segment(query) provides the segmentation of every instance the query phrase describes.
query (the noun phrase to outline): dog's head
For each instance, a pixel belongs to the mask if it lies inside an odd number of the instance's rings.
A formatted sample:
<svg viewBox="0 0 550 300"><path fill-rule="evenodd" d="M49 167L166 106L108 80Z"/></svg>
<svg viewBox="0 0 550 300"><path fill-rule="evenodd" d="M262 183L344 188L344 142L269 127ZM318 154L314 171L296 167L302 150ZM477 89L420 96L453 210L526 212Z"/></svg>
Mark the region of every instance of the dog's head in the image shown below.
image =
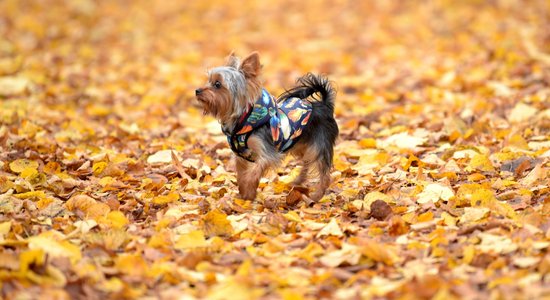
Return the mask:
<svg viewBox="0 0 550 300"><path fill-rule="evenodd" d="M208 113L212 115L223 122L227 122L234 118L238 118L247 108L250 103L254 103L261 93L261 85L259 79L260 71L261 67L258 52L253 52L241 62L234 54L229 55L226 66L216 67L208 71L208 82L203 86L195 90L196 97L203 109L205 114Z"/></svg>

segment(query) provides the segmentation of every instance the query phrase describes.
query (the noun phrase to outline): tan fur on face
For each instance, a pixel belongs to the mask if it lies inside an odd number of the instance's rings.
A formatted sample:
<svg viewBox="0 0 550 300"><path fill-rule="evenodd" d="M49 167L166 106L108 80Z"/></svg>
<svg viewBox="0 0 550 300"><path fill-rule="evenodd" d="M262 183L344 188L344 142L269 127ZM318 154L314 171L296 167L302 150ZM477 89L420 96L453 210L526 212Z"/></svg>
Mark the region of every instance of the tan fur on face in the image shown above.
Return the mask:
<svg viewBox="0 0 550 300"><path fill-rule="evenodd" d="M228 121L231 117L233 115L234 107L229 90L225 86L222 76L218 74L212 74L207 85L201 88L202 90L201 94L197 95L197 98L202 105L206 112L212 114L216 118L223 122L224 121ZM222 83L222 87L218 89L214 85L218 81Z"/></svg>
<svg viewBox="0 0 550 300"><path fill-rule="evenodd" d="M233 124L241 115L245 113L249 106L254 104L261 94L261 83L259 77L261 67L259 61L259 55L255 52L243 60L242 64L239 64L239 59L233 54L227 58L227 65L223 67L218 67L209 71L209 83L204 87L200 89L201 93L197 95L197 98L204 108L206 113L210 113L220 121L225 128L231 128ZM216 81L222 82L223 88L215 88Z"/></svg>

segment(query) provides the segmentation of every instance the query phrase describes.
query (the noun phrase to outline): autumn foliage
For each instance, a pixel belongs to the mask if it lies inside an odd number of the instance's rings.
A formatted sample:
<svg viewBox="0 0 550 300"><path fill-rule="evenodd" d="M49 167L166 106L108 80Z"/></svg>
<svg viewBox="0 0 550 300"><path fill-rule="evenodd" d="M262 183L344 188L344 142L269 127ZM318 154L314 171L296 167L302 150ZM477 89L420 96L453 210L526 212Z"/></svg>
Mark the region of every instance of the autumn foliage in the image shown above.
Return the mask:
<svg viewBox="0 0 550 300"><path fill-rule="evenodd" d="M185 1L1 0L0 9L0 299L197 299L352 299L356 298L425 299L536 299L550 296L550 5L548 1L493 0L367 1ZM195 103L194 90L205 82L205 69L222 64L231 50L242 56L256 49L261 55L265 87L275 95L292 86L294 79L307 72L326 74L338 86L336 117L340 127L329 193L317 203L308 202L308 189L288 185L300 171L292 160L261 181L256 201L239 200L231 152L216 120L204 115Z"/></svg>

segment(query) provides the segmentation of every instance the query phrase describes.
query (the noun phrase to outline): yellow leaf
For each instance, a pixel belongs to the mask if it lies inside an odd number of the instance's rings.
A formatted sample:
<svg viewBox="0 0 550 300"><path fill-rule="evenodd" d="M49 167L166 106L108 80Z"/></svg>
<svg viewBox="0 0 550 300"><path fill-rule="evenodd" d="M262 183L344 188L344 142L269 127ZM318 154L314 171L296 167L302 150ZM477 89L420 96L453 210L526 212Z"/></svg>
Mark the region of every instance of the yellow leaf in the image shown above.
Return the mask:
<svg viewBox="0 0 550 300"><path fill-rule="evenodd" d="M313 242L309 243L307 247L297 253L296 256L305 260L310 263L314 262L316 257L321 255L325 252L324 248L317 243Z"/></svg>
<svg viewBox="0 0 550 300"><path fill-rule="evenodd" d="M508 141L508 145L517 147L518 148L527 150L529 147L527 142L521 135L517 134L514 134Z"/></svg>
<svg viewBox="0 0 550 300"><path fill-rule="evenodd" d="M41 199L46 198L46 195L44 191L30 191L32 192L28 192L19 194L15 194L14 196L20 199L27 199L32 198L40 200Z"/></svg>
<svg viewBox="0 0 550 300"><path fill-rule="evenodd" d="M122 212L118 211L110 211L104 219L106 224L107 224L111 227L116 229L120 229L126 226L129 222L125 215Z"/></svg>
<svg viewBox="0 0 550 300"><path fill-rule="evenodd" d="M480 181L486 179L486 178L483 174L479 173L474 173L468 176L468 181L473 181L471 182Z"/></svg>
<svg viewBox="0 0 550 300"><path fill-rule="evenodd" d="M499 254L507 254L516 251L518 247L509 237L494 234L486 233L479 233L478 236L481 240L481 243L475 247L484 252L491 252Z"/></svg>
<svg viewBox="0 0 550 300"><path fill-rule="evenodd" d="M102 161L103 162L94 162L93 167L92 165L92 170L95 176L97 176L101 174L105 169L107 167L107 163Z"/></svg>
<svg viewBox="0 0 550 300"><path fill-rule="evenodd" d="M172 151L175 151L173 150L162 150L150 155L147 159L147 163L151 164L168 163L172 162Z"/></svg>
<svg viewBox="0 0 550 300"><path fill-rule="evenodd" d="M428 211L424 213L419 215L417 219L418 224L419 223L423 222L427 222L433 220L433 213L432 211Z"/></svg>
<svg viewBox="0 0 550 300"><path fill-rule="evenodd" d="M353 169L358 171L359 175L374 174L374 169L378 168L383 165L384 165L389 161L390 157L388 153L384 152L379 152L376 150L370 150L374 153L362 155L359 160L352 168Z"/></svg>
<svg viewBox="0 0 550 300"><path fill-rule="evenodd" d="M394 264L397 260L397 256L389 246L383 245L372 240L364 240L361 245L361 253L365 256L377 262L381 262L385 264L390 266Z"/></svg>
<svg viewBox="0 0 550 300"><path fill-rule="evenodd" d="M0 96L13 96L18 95L23 93L27 90L32 86L32 82L28 79L23 77L14 77L11 76L7 77L0 77Z"/></svg>
<svg viewBox="0 0 550 300"><path fill-rule="evenodd" d="M104 281L100 287L102 291L106 292L110 292L114 293L119 292L124 289L125 285L123 281L116 277L113 277L109 279Z"/></svg>
<svg viewBox="0 0 550 300"><path fill-rule="evenodd" d="M229 220L227 220L227 215L226 215L218 209L214 209L207 213L202 219L202 223L205 234L210 237L215 236L229 236L233 234L233 229Z"/></svg>
<svg viewBox="0 0 550 300"><path fill-rule="evenodd" d="M206 240L203 231L197 230L196 230L185 234L181 235L175 243L174 248L177 249L189 249L205 247L207 246Z"/></svg>
<svg viewBox="0 0 550 300"><path fill-rule="evenodd" d="M147 244L151 247L158 248L167 248L171 246L171 244L170 235L168 231L163 231L152 235Z"/></svg>
<svg viewBox="0 0 550 300"><path fill-rule="evenodd" d="M53 202L53 200L52 198L44 197L37 201L36 204L37 208L42 209L46 208L47 206Z"/></svg>
<svg viewBox="0 0 550 300"><path fill-rule="evenodd" d="M125 230L121 229L112 229L102 234L102 237L105 248L116 251L117 250L129 239L129 235Z"/></svg>
<svg viewBox="0 0 550 300"><path fill-rule="evenodd" d="M20 174L21 177L26 179L30 179L37 176L39 174L35 167L28 167L24 169L23 169Z"/></svg>
<svg viewBox="0 0 550 300"><path fill-rule="evenodd" d="M464 246L462 250L463 254L463 262L466 264L470 264L473 260L475 256L476 252L475 247L472 245L466 245L468 246Z"/></svg>
<svg viewBox="0 0 550 300"><path fill-rule="evenodd" d="M304 298L303 294L302 294L297 290L296 290L285 289L281 291L280 294L283 300L303 300Z"/></svg>
<svg viewBox="0 0 550 300"><path fill-rule="evenodd" d="M59 233L55 231L49 231L43 233L39 235L28 238L29 249L38 249L42 250L49 255L53 257L66 257L70 259L72 263L76 263L78 261L82 258L81 252L79 247L73 244L68 241L62 240L63 236Z"/></svg>
<svg viewBox="0 0 550 300"><path fill-rule="evenodd" d="M417 163L420 167L420 160L415 156L411 154L408 159L405 159L403 156L400 160L400 164L403 169L403 170L408 171L413 162L417 162Z"/></svg>
<svg viewBox="0 0 550 300"><path fill-rule="evenodd" d="M498 278L489 282L488 287L487 285L488 289L492 289L498 286L503 285L510 285L514 283L514 281L516 280L509 276L505 276Z"/></svg>
<svg viewBox="0 0 550 300"><path fill-rule="evenodd" d="M538 264L541 260L541 258L540 257L530 256L524 256L522 257L514 257L512 262L513 262L514 265L521 268L527 268L532 267Z"/></svg>
<svg viewBox="0 0 550 300"><path fill-rule="evenodd" d="M206 298L212 300L246 299L257 299L264 294L261 289L251 287L245 282L238 281L238 278L230 278L213 286L208 294Z"/></svg>
<svg viewBox="0 0 550 300"><path fill-rule="evenodd" d="M443 223L448 226L456 226L457 220L457 218L453 216L446 212L442 212L441 216L443 219Z"/></svg>
<svg viewBox="0 0 550 300"><path fill-rule="evenodd" d="M473 206L489 206L489 205L495 197L493 191L484 188L480 188L472 193L470 196L470 205Z"/></svg>
<svg viewBox="0 0 550 300"><path fill-rule="evenodd" d="M14 161L9 164L11 171L16 172L14 173L19 173L23 172L26 168L37 169L39 165L38 161L34 161L26 159L19 159Z"/></svg>
<svg viewBox="0 0 550 300"><path fill-rule="evenodd" d="M163 205L177 201L180 197L179 193L175 192L171 192L166 195L156 196L158 197L153 198L152 203L156 205Z"/></svg>
<svg viewBox="0 0 550 300"><path fill-rule="evenodd" d="M243 276L250 276L251 272L253 267L252 262L250 259L247 259L241 263L237 270L236 275Z"/></svg>
<svg viewBox="0 0 550 300"><path fill-rule="evenodd" d="M19 257L20 265L20 272L24 273L28 270L30 265L38 266L42 266L44 263L46 258L45 253L42 249L33 249L22 252Z"/></svg>
<svg viewBox="0 0 550 300"><path fill-rule="evenodd" d="M146 271L146 276L151 278L160 279L164 277L164 280L170 278L177 266L176 264L169 262L161 262L155 261ZM176 280L174 280L174 284L175 283L179 282Z"/></svg>
<svg viewBox="0 0 550 300"><path fill-rule="evenodd" d="M141 255L137 254L131 254L121 253L115 260L115 268L122 273L134 276L140 276L144 275L147 269L147 264L144 260Z"/></svg>
<svg viewBox="0 0 550 300"><path fill-rule="evenodd" d="M282 215L288 220L294 222L301 223L302 221L301 217L294 211L290 211L287 213Z"/></svg>
<svg viewBox="0 0 550 300"><path fill-rule="evenodd" d="M57 162L51 161L44 166L43 171L44 172L47 174L55 174L60 172L61 171L61 167L60 166Z"/></svg>
<svg viewBox="0 0 550 300"><path fill-rule="evenodd" d="M405 132L400 132L402 133L395 134L389 137L385 140L378 144L382 148L395 147L403 149L413 149L423 144L428 140L426 137L410 135L409 133Z"/></svg>
<svg viewBox="0 0 550 300"><path fill-rule="evenodd" d="M372 191L374 192L370 192L364 196L363 201L363 207L370 207L373 202L377 200L381 200L387 203L391 204L395 204L395 200L390 196L378 191Z"/></svg>
<svg viewBox="0 0 550 300"><path fill-rule="evenodd" d="M103 187L105 187L109 185L113 185L116 181L117 180L110 176L104 176L106 177L102 177L99 181L99 184Z"/></svg>
<svg viewBox="0 0 550 300"><path fill-rule="evenodd" d="M355 265L358 264L361 258L361 249L357 246L346 243L343 243L342 248L338 250L326 253L321 257L320 256L319 260L322 264L328 267L337 267L343 263L347 263L351 265Z"/></svg>
<svg viewBox="0 0 550 300"><path fill-rule="evenodd" d="M365 138L367 139L362 139L357 143L363 148L376 148L377 144L376 145L376 140L371 138Z"/></svg>
<svg viewBox="0 0 550 300"><path fill-rule="evenodd" d="M478 221L485 218L489 215L490 211L488 208L482 207L466 207L464 208L464 212L461 216L460 219L460 223L463 224L467 224L473 222Z"/></svg>
<svg viewBox="0 0 550 300"><path fill-rule="evenodd" d="M417 202L421 204L431 202L436 203L440 200L444 200L446 201L455 195L454 194L452 189L444 185L436 183L429 183L420 194L418 194Z"/></svg>
<svg viewBox="0 0 550 300"><path fill-rule="evenodd" d="M11 221L8 221L0 223L0 238L1 238L9 233L11 229Z"/></svg>
<svg viewBox="0 0 550 300"><path fill-rule="evenodd" d="M515 123L526 121L530 118L534 116L538 111L538 109L521 102L519 102L515 106L510 113L508 119L509 117L510 122Z"/></svg>
<svg viewBox="0 0 550 300"><path fill-rule="evenodd" d="M495 171L495 169L490 160L486 155L477 153L477 154L472 157L469 164L466 168L467 171L480 170L478 171L487 172L491 172Z"/></svg>
<svg viewBox="0 0 550 300"><path fill-rule="evenodd" d="M335 218L332 218L328 224L317 234L317 237L328 236L334 236L341 237L344 235L337 222Z"/></svg>

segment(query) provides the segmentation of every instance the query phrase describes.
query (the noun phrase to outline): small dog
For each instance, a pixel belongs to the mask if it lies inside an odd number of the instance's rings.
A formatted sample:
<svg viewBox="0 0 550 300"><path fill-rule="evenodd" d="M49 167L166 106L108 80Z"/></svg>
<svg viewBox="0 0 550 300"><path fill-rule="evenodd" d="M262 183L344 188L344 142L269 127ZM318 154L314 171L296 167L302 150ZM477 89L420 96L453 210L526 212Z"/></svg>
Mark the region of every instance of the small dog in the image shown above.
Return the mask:
<svg viewBox="0 0 550 300"><path fill-rule="evenodd" d="M292 184L299 185L303 183L312 167L317 170L319 180L310 196L312 200L317 201L322 198L330 183L330 171L333 160L333 148L339 132L334 116L334 104L336 93L334 89L326 78L309 73L297 80L297 86L280 95L277 100L262 88L259 76L261 67L258 53L254 52L241 62L234 54L229 55L227 65L211 69L208 73L208 83L195 91L196 97L203 109L205 114L209 113L219 120L232 150L237 156L236 164L239 193L242 198L252 200L256 197L258 187L261 176L270 168L278 166L287 152L301 160L303 168Z"/></svg>

